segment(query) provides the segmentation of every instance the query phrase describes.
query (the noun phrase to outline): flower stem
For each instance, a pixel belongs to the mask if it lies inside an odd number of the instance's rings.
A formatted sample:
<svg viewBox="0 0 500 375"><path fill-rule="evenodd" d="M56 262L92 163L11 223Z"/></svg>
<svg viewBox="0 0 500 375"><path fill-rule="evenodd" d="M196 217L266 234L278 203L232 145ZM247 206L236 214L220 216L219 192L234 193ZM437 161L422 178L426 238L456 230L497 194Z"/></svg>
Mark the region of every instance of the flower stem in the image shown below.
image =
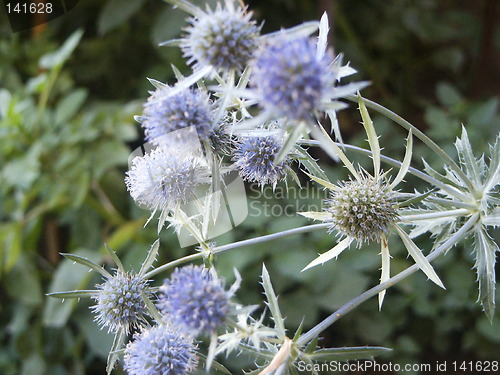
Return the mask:
<svg viewBox="0 0 500 375"><path fill-rule="evenodd" d="M329 223L318 224L308 225L279 232L254 238L212 248L210 253L217 254L234 249L252 245L269 241L290 236L292 235L305 233L326 228L331 224ZM148 272L143 276L146 280L162 272L182 264L202 258L205 254L203 251L174 260Z"/></svg>
<svg viewBox="0 0 500 375"><path fill-rule="evenodd" d="M404 128L409 131L411 129L413 135L420 139L423 142L441 158L460 178L467 186L470 191L475 193L475 189L472 182L450 156L430 138L409 122L400 116L381 105L373 101L363 98L366 106L382 114ZM353 102L358 102L358 97L355 95L350 95L345 98Z"/></svg>
<svg viewBox="0 0 500 375"><path fill-rule="evenodd" d="M382 283L366 291L345 304L340 308L310 330L301 336L296 342L297 346L305 345L313 339L339 319L358 306L369 299L375 296L382 291L392 286L419 270L418 266L415 264ZM446 241L426 257L429 262L438 257L467 236L472 228L476 225L479 215L475 214L455 233Z"/></svg>
<svg viewBox="0 0 500 375"><path fill-rule="evenodd" d="M322 229L328 228L332 223L322 223L320 224L316 224L304 226L283 231L250 239L216 247L211 251L215 254L227 251L233 249L237 248L256 244L290 236L292 235L305 233L317 230Z"/></svg>

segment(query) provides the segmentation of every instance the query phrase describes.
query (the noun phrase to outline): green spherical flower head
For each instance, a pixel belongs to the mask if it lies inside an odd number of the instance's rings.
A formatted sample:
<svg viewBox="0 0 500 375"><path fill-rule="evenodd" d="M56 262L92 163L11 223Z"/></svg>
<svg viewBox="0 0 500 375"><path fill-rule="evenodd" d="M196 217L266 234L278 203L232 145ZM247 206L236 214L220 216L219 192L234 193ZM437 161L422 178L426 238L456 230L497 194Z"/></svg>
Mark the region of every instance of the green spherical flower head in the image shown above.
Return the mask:
<svg viewBox="0 0 500 375"><path fill-rule="evenodd" d="M201 15L190 20L191 26L186 29L188 33L181 43L181 47L190 64L194 63L195 67L200 68L211 66L221 70L229 70L234 69L239 71L243 70L253 56L257 46L260 29L251 18L251 13L247 13L242 9L222 8L219 3L215 11L209 10Z"/></svg>
<svg viewBox="0 0 500 375"><path fill-rule="evenodd" d="M337 230L342 234L356 239L359 244L363 242L380 241L381 237L388 232L390 228L398 219L398 214L396 208L391 199L392 193L388 186L370 176L364 176L360 180L350 181L341 185L339 189L331 192L331 198L326 200L326 211L332 215L332 221L331 230Z"/></svg>
<svg viewBox="0 0 500 375"><path fill-rule="evenodd" d="M112 277L107 279L104 283L97 286L99 293L95 298L97 302L92 308L97 315L95 319L102 327L108 327L108 331L115 332L120 328L125 328L127 333L131 327L136 326L138 322L142 319L145 308L145 304L141 294L146 291L147 281L142 279L139 275L130 274L119 271Z"/></svg>

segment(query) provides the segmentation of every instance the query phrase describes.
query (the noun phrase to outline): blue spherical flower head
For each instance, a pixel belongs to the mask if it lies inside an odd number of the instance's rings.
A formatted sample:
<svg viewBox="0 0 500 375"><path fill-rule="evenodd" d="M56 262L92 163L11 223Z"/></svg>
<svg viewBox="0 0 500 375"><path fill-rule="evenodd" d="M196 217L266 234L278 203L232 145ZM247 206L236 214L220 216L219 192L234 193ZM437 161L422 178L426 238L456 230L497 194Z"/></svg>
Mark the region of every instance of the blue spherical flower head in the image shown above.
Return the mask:
<svg viewBox="0 0 500 375"><path fill-rule="evenodd" d="M195 189L202 182L205 171L203 161L196 155L189 153L182 154L176 149L170 151L159 147L143 157L137 157L133 159L132 166L128 172L125 181L130 194L137 204L153 211L158 210L172 209L180 204L185 202L194 195Z"/></svg>
<svg viewBox="0 0 500 375"><path fill-rule="evenodd" d="M291 39L284 36L281 38L272 38L268 44L259 50L253 63L253 80L260 104L267 110L274 114L296 120L305 120L310 119L314 111L318 109L325 94L332 89L335 83L335 76L329 68L331 61L328 54L321 55L317 53L317 47L314 41L305 37Z"/></svg>
<svg viewBox="0 0 500 375"><path fill-rule="evenodd" d="M145 330L139 334L135 335L135 339L127 345L124 358L125 365L124 367L129 375L185 375L193 372L197 365L196 348L193 339L184 335L180 332L172 327L167 325L159 325Z"/></svg>
<svg viewBox="0 0 500 375"><path fill-rule="evenodd" d="M224 285L213 273L201 266L197 266L189 265L175 270L169 279L166 279L160 289L161 292L157 306L164 315L168 316L172 323L184 329L191 334L195 336L202 333L210 333L216 330L224 321L230 309L229 293L224 290Z"/></svg>
<svg viewBox="0 0 500 375"><path fill-rule="evenodd" d="M146 140L156 145L161 145L165 135L177 130L186 129L195 129L200 140L207 140L210 136L213 118L212 109L208 94L199 89L186 89L179 91L174 91L168 87L163 87L156 90L149 98L145 105L143 114L140 118L141 124L145 131Z"/></svg>
<svg viewBox="0 0 500 375"><path fill-rule="evenodd" d="M251 18L251 13L246 13L244 9L240 8L235 9L231 2L227 2L224 8L218 4L215 10L210 9L190 19L191 26L187 28L187 35L182 39L181 46L185 56L190 64L194 63L195 68L199 69L208 66L212 66L218 70L228 71L232 69L240 71L245 68L257 48L260 29Z"/></svg>
<svg viewBox="0 0 500 375"><path fill-rule="evenodd" d="M269 135L267 136L252 136L243 138L237 146L233 158L241 176L245 181L258 183L261 186L268 184L276 185L276 183L286 177L286 168L288 163L287 159L277 164L273 163L282 145L275 136Z"/></svg>
<svg viewBox="0 0 500 375"><path fill-rule="evenodd" d="M103 283L98 285L99 292L95 298L98 303L91 307L97 315L95 319L101 327L108 327L108 331L115 332L120 328L124 328L126 332L136 325L142 320L145 309L145 304L141 294L147 290L147 281L138 275L118 271L115 275L108 279Z"/></svg>

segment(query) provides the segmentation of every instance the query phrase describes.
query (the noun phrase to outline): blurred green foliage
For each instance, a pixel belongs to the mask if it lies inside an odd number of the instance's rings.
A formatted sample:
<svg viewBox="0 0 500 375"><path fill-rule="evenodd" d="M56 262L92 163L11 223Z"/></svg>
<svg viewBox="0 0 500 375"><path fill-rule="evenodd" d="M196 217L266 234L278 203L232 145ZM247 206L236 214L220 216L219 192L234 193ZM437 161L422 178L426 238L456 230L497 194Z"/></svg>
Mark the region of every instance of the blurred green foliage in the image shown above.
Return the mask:
<svg viewBox="0 0 500 375"><path fill-rule="evenodd" d="M136 268L156 236L154 224L143 228L148 213L135 207L126 191L123 179L130 151L142 142L142 135L133 119L151 87L145 77L173 82L172 64L186 70L178 49L158 47L158 42L179 36L185 15L158 0L85 0L65 16L37 30L11 34L7 22L0 22L0 282L0 374L103 374L111 337L94 324L86 302L48 300L43 294L52 291L92 288L100 279L82 267L61 259L59 252L73 252L113 267L102 251L104 242L120 253L126 267ZM436 0L384 2L369 0L354 2L347 0L253 0L248 3L258 19L265 19L264 32L318 18L325 9L330 15L336 52L342 52L360 74L355 78L373 81L363 96L374 99L415 123L447 151L454 153L452 144L464 123L477 153L483 152L499 128L498 97L494 96L499 69L493 58L498 52L498 31L495 27L493 2L443 1ZM366 303L325 332L325 345L380 345L397 348L386 360L406 363L497 358L500 345L500 318L490 325L475 302L477 295L472 258L466 246L454 249L434 263L448 290L439 290L418 273L390 290L381 313L375 300ZM378 248L350 249L337 261L301 274L300 270L318 253L330 248L334 239L320 232L221 254L215 264L231 282L233 266L239 269L245 281L238 295L241 303L263 305L259 279L262 262L266 262L289 325L293 329L303 321L307 328L359 293L378 282ZM293 215L250 215L242 225L218 239L218 243L241 240L306 224L306 219ZM373 115L386 154L401 157L405 135L386 120ZM340 125L348 141L360 145L364 140L355 109L340 112ZM162 234L160 263L184 255L193 249L179 249L174 235ZM391 246L395 273L411 264L396 241ZM286 197L267 201L274 207L297 207L296 199ZM414 161L418 168L421 156L435 162L429 151L417 143ZM345 177L343 170L333 165L326 168L332 180ZM257 208L264 200L253 188L249 192L250 204ZM232 367L248 363L246 358L231 358ZM320 205L318 194L301 204ZM421 248L430 248L430 240L420 241ZM417 181L409 180L412 188L421 188Z"/></svg>

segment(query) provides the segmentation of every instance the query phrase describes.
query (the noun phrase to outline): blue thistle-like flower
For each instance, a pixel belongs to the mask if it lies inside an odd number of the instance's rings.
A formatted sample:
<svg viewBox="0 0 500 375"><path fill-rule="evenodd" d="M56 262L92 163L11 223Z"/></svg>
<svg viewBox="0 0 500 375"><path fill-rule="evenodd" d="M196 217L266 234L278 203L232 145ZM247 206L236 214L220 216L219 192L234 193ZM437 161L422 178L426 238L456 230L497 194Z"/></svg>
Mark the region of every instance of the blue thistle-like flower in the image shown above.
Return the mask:
<svg viewBox="0 0 500 375"><path fill-rule="evenodd" d="M188 152L184 154L175 149L171 152L163 148L158 148L142 157L137 157L133 159L132 166L128 172L125 181L130 194L137 204L144 206L150 210L165 209L172 209L177 205L186 202L194 193L196 186L203 182L204 170L202 160L198 157Z"/></svg>
<svg viewBox="0 0 500 375"><path fill-rule="evenodd" d="M326 206L325 210L332 215L332 221L331 230L336 229L342 234L356 239L358 243L375 241L379 242L382 236L387 234L392 226L396 223L399 218L396 207L392 199L393 194L390 188L380 179L376 179L370 176L363 176L360 180L348 181L339 186L339 190L332 190L330 199L325 200Z"/></svg>
<svg viewBox="0 0 500 375"><path fill-rule="evenodd" d="M212 65L215 69L227 70L234 69L240 71L246 66L257 48L260 29L251 18L251 12L246 13L244 9L240 8L235 9L232 3L227 2L226 7L221 7L219 3L214 11L208 8L206 12L202 12L189 20L191 24L186 30L188 34L181 40L181 47L189 64L194 64L197 69Z"/></svg>
<svg viewBox="0 0 500 375"><path fill-rule="evenodd" d="M198 137L202 140L207 140L210 136L213 118L211 105L208 94L199 89L186 89L172 93L172 89L168 87L163 87L154 91L145 104L143 114L139 119L145 131L146 140L156 145L161 145L165 135L177 130L185 129L192 130L196 130Z"/></svg>
<svg viewBox="0 0 500 375"><path fill-rule="evenodd" d="M185 375L191 373L197 366L196 349L193 339L184 335L176 329L167 325L160 325L145 330L135 336L133 341L126 345L124 360L125 364L124 368L129 375Z"/></svg>
<svg viewBox="0 0 500 375"><path fill-rule="evenodd" d="M91 307L97 315L95 319L101 327L108 327L108 331L115 332L120 328L125 328L125 332L129 332L130 328L136 326L143 317L145 306L141 293L146 292L147 286L147 280L143 280L141 276L120 271L118 271L115 275L107 279L104 283L97 285L98 293L94 298L98 303Z"/></svg>
<svg viewBox="0 0 500 375"><path fill-rule="evenodd" d="M329 66L332 61L330 54L318 55L316 43L311 39L304 37L292 39L283 36L283 38L272 38L268 44L259 50L253 63L253 82L259 98L260 103L265 109L278 115L297 120L309 119L314 111L319 108L322 100L325 96L334 86L336 78Z"/></svg>
<svg viewBox="0 0 500 375"><path fill-rule="evenodd" d="M275 137L270 136L252 136L243 138L238 144L234 154L235 165L238 169L241 177L246 181L252 182L256 182L261 186L267 184L271 184L275 185L278 181L285 178L286 174L286 167L288 163L286 159L278 164L274 164L274 160L282 145Z"/></svg>
<svg viewBox="0 0 500 375"><path fill-rule="evenodd" d="M189 265L175 270L169 279L166 279L160 289L160 294L157 306L162 313L170 318L172 323L183 328L193 335L197 335L201 333L209 333L215 331L224 321L230 309L229 293L224 290L224 285L213 273L201 266Z"/></svg>

